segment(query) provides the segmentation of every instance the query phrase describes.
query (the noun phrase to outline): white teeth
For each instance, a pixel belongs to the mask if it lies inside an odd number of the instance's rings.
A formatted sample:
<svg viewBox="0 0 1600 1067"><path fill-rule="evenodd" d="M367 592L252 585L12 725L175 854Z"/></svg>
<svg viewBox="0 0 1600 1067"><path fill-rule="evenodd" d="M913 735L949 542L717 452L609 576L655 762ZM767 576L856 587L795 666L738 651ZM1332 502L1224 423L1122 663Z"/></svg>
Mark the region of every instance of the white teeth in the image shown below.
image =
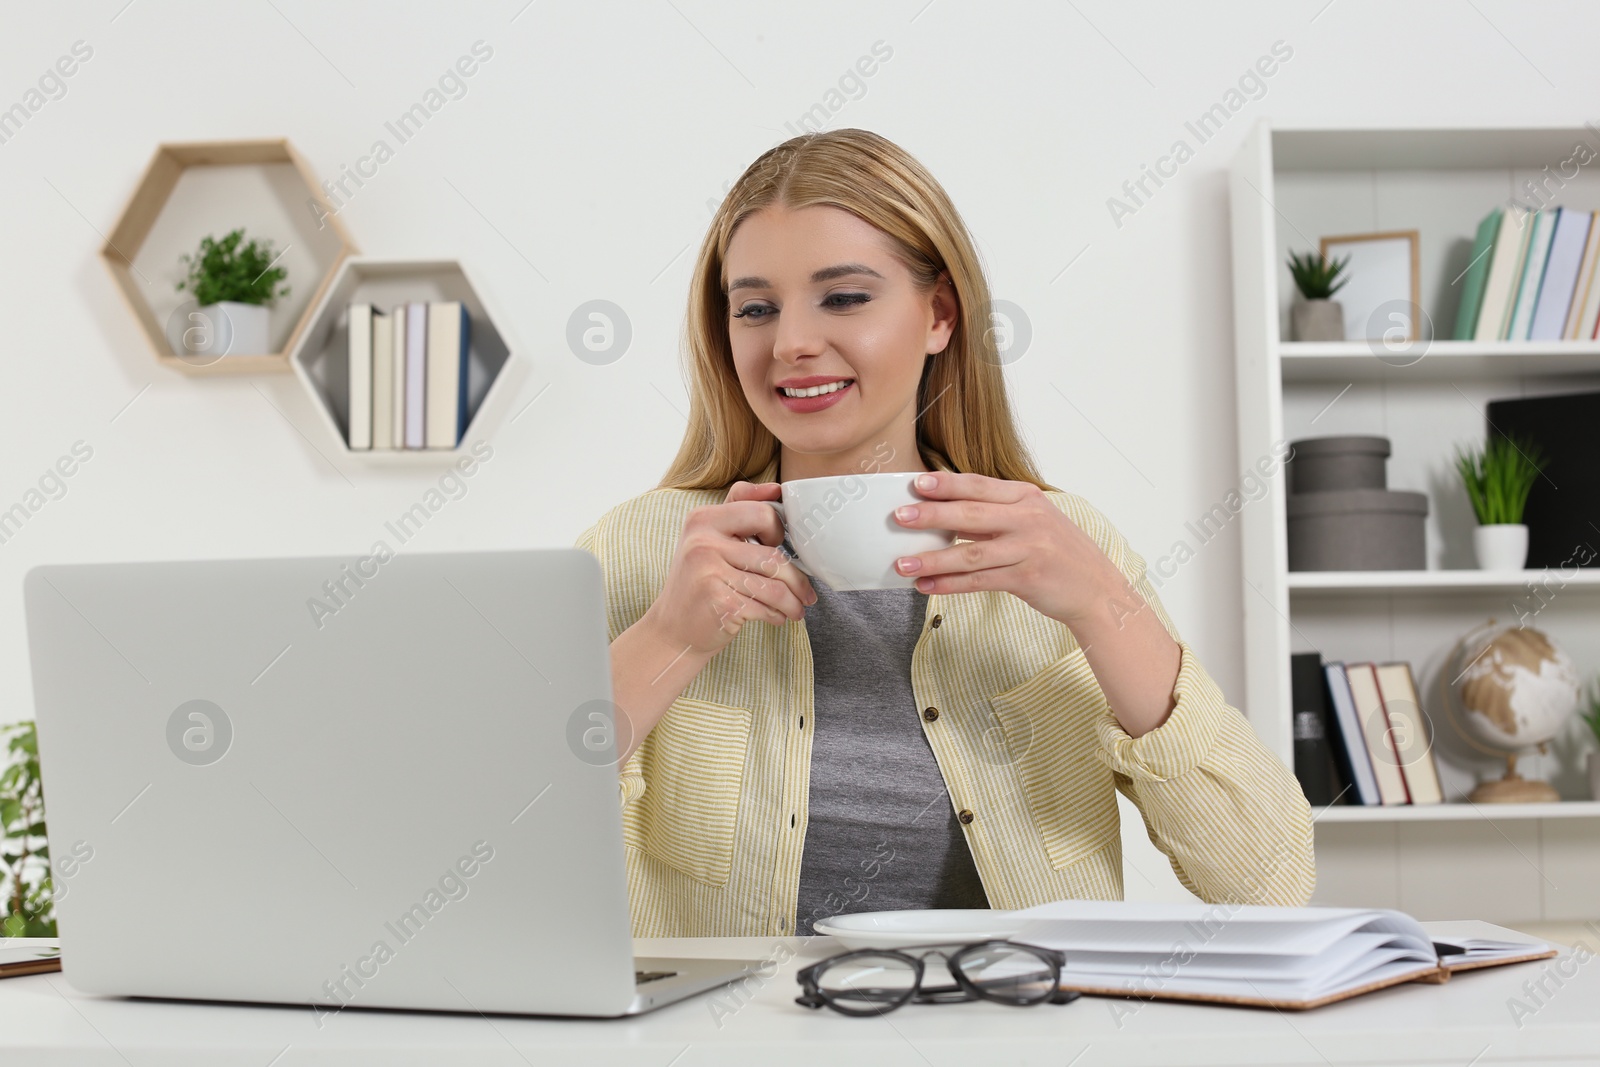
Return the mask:
<svg viewBox="0 0 1600 1067"><path fill-rule="evenodd" d="M781 391L787 396L795 398L812 397L834 392L845 387L852 380L846 380L804 389L783 388Z"/></svg>

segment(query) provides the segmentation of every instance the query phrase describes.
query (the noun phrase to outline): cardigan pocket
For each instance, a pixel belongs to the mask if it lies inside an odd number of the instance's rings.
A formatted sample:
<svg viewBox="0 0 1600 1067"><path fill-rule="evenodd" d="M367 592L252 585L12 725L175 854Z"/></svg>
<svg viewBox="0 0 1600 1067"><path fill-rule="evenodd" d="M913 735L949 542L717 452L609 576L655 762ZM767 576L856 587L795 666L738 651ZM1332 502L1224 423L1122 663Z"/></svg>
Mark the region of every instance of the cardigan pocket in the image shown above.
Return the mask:
<svg viewBox="0 0 1600 1067"><path fill-rule="evenodd" d="M1005 739L1006 759L1021 786L1031 816L1051 866L1061 870L1103 849L1120 831L1114 780L1107 766L1097 758L1094 725L1107 704L1081 649L1076 648L1023 682L989 698Z"/></svg>
<svg viewBox="0 0 1600 1067"><path fill-rule="evenodd" d="M681 696L677 698L643 743L650 749L643 759L644 793L624 808L623 829L625 842L708 886L724 886L729 879L746 756L753 717L748 709Z"/></svg>

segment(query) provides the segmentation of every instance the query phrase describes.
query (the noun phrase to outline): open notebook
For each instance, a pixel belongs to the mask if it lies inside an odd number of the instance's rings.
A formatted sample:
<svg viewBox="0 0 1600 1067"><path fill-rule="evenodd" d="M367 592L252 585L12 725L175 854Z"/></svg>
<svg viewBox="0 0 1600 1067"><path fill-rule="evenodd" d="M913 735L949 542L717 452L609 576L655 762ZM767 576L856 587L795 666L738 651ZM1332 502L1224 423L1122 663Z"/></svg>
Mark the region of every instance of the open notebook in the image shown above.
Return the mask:
<svg viewBox="0 0 1600 1067"><path fill-rule="evenodd" d="M1444 982L1454 971L1556 956L1556 947L1486 923L1440 923L1430 932L1405 912L1383 909L1106 901L1059 901L1015 912L1011 916L1028 920L1011 939L1062 950L1067 956L1061 986L1085 992L1305 1009L1406 981Z"/></svg>
<svg viewBox="0 0 1600 1067"><path fill-rule="evenodd" d="M51 971L61 970L59 940L55 938L0 938L0 978Z"/></svg>

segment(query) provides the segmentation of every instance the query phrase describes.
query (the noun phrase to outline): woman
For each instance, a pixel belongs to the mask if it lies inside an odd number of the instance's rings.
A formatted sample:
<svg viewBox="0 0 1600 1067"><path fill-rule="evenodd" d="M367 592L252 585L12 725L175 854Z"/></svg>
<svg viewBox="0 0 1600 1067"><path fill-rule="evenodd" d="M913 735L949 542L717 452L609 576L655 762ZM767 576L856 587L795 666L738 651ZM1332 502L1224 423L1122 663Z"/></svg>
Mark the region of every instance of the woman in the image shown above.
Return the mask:
<svg viewBox="0 0 1600 1067"><path fill-rule="evenodd" d="M686 331L694 384L687 434L660 486L612 508L576 542L600 559L607 591L629 881L635 936L810 934L811 923L840 912L909 907L1021 907L1062 898L1122 898L1117 790L1130 797L1184 885L1208 902L1304 904L1315 882L1309 807L1295 779L1227 702L1172 625L1145 576L1145 562L1097 509L1042 480L1018 438L989 321L989 291L966 228L937 181L900 147L866 130L801 134L761 155L732 188L713 219L694 270ZM781 479L923 470L935 479L904 526L957 530L955 545L900 561L917 588L843 592L806 577L778 550L784 532L773 508ZM825 381L838 390L831 402L797 400L791 393Z"/></svg>

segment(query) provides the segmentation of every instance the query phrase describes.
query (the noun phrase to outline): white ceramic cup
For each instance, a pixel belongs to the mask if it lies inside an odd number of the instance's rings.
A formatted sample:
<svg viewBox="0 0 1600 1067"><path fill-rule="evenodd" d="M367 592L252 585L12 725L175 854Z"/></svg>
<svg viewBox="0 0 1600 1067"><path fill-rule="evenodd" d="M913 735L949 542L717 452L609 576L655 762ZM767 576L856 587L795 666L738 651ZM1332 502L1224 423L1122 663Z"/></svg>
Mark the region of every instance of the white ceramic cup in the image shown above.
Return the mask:
<svg viewBox="0 0 1600 1067"><path fill-rule="evenodd" d="M926 502L913 488L913 480L922 472L881 472L801 479L781 483L782 501L763 501L776 509L798 558L790 557L799 569L835 590L866 590L914 587L918 575L901 575L893 566L898 558L948 547L955 541L955 531L905 527L894 518L894 509L905 504ZM757 537L746 537L747 542L760 543Z"/></svg>

